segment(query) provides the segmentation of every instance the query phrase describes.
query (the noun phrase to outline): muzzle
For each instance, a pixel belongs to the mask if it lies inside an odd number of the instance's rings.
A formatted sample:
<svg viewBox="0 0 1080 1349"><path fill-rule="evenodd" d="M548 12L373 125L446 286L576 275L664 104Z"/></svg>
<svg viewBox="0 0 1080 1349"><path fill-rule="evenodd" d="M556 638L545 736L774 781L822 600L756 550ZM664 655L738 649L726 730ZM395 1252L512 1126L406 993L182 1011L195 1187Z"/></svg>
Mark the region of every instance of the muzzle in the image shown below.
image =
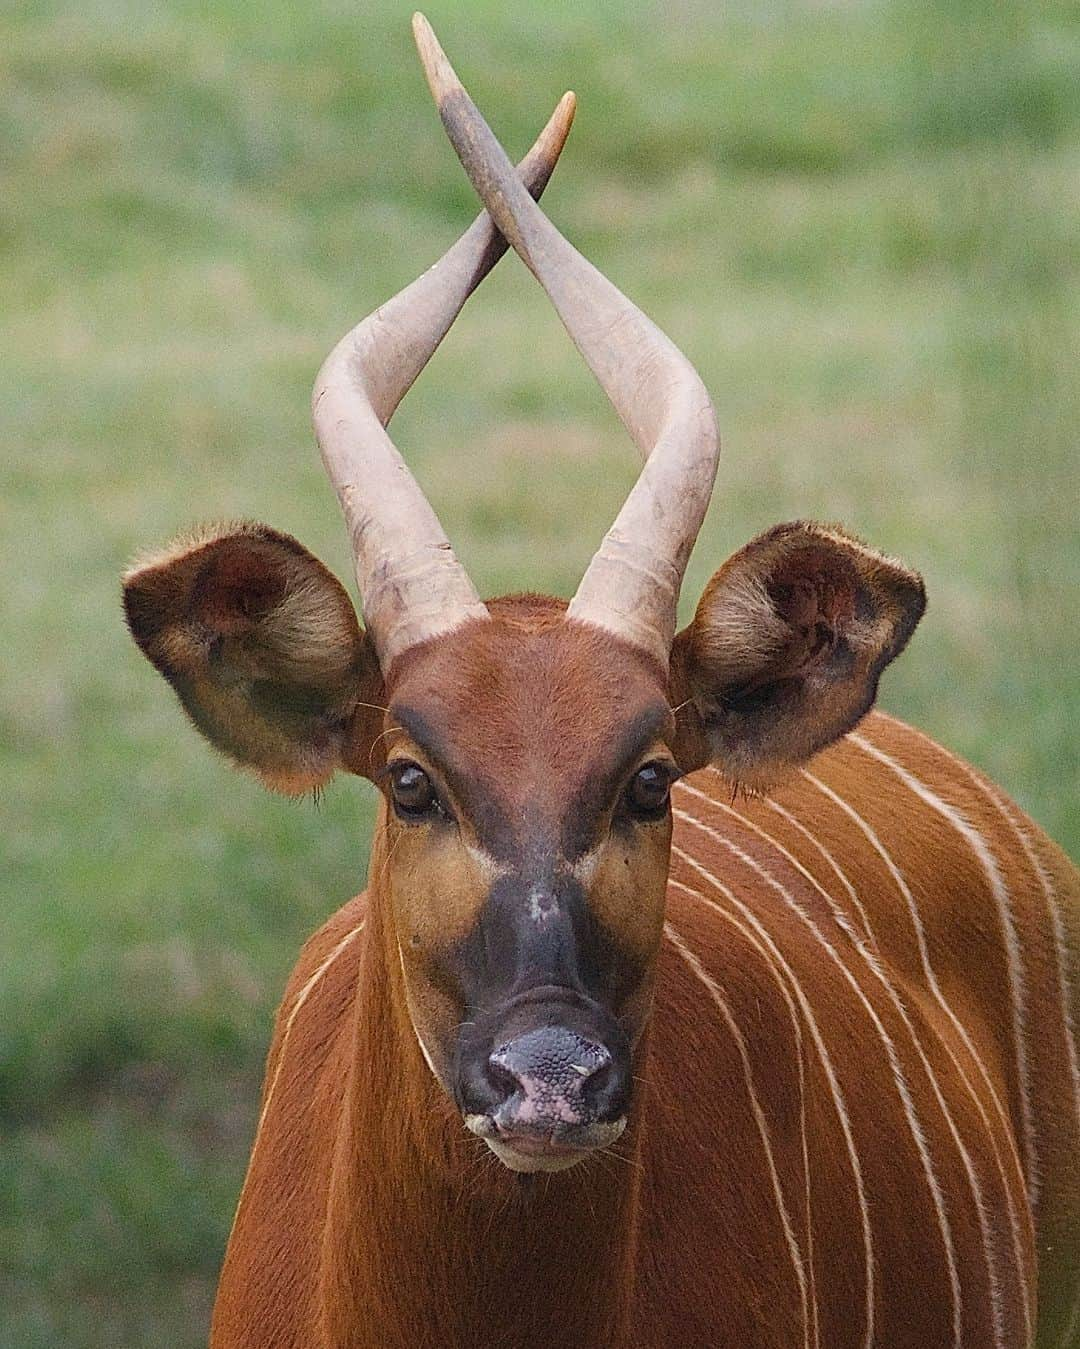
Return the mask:
<svg viewBox="0 0 1080 1349"><path fill-rule="evenodd" d="M629 1045L622 1030L601 1006L569 990L549 987L530 991L465 1029L457 1047L454 1089L468 1128L484 1139L504 1164L517 1171L558 1170L575 1164L590 1152L613 1142L623 1130L630 1097L631 1078Z"/></svg>

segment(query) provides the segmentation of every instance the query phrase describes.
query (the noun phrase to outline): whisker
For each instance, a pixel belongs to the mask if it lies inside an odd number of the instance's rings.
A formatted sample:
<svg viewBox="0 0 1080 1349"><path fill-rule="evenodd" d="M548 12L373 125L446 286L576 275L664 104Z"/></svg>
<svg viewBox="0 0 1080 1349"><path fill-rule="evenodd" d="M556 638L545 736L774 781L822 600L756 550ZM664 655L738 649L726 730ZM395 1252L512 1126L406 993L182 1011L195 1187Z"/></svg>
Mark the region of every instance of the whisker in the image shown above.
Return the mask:
<svg viewBox="0 0 1080 1349"><path fill-rule="evenodd" d="M400 833L389 849L380 869L379 882L380 888L385 879L390 862L404 835Z"/></svg>
<svg viewBox="0 0 1080 1349"><path fill-rule="evenodd" d="M635 1159L620 1154L611 1147L599 1149L599 1155L607 1157L612 1157L626 1165L637 1169L644 1173L645 1169L644 1165Z"/></svg>
<svg viewBox="0 0 1080 1349"><path fill-rule="evenodd" d="M404 728L397 726L387 728L373 739L369 752L369 765L373 757L375 749L381 739L393 733L402 732Z"/></svg>

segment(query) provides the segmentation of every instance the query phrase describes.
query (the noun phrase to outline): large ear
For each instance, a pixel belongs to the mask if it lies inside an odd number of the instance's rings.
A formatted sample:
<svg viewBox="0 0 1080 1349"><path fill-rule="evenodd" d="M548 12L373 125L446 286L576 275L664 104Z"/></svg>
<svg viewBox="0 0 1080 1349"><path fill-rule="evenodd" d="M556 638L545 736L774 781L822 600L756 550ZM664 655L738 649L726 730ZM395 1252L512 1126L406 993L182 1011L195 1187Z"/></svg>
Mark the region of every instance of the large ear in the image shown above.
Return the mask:
<svg viewBox="0 0 1080 1349"><path fill-rule="evenodd" d="M765 790L785 773L851 729L873 704L881 671L903 648L925 610L925 593L921 577L836 528L796 521L774 527L740 550L716 573L705 590L692 623L676 637L672 655L673 696L685 706L680 717L679 757L687 771L711 761L736 785Z"/></svg>
<svg viewBox="0 0 1080 1349"><path fill-rule="evenodd" d="M361 629L352 604L338 580L296 540L258 523L211 527L181 539L161 553L137 563L123 578L123 599L128 626L137 645L173 687L193 722L212 744L276 789L293 795L322 785L343 763L343 753L356 738L359 718L378 715L369 705L381 703L381 681L374 652Z"/></svg>

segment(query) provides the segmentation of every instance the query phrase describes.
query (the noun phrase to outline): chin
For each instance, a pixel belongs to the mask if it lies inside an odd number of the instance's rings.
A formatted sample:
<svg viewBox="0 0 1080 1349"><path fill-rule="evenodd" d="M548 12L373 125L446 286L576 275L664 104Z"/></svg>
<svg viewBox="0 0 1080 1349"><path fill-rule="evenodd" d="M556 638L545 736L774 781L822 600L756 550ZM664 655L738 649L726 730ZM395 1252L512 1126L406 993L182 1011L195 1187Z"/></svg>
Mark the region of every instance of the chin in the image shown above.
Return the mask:
<svg viewBox="0 0 1080 1349"><path fill-rule="evenodd" d="M626 1116L613 1121L573 1127L557 1126L551 1134L532 1132L509 1133L500 1130L491 1117L486 1115L466 1115L465 1127L482 1139L503 1165L515 1173L555 1172L569 1169L616 1141L626 1128Z"/></svg>
<svg viewBox="0 0 1080 1349"><path fill-rule="evenodd" d="M591 1155L596 1149L564 1149L526 1152L506 1141L486 1138L486 1144L503 1165L513 1172L520 1173L554 1172L568 1170Z"/></svg>

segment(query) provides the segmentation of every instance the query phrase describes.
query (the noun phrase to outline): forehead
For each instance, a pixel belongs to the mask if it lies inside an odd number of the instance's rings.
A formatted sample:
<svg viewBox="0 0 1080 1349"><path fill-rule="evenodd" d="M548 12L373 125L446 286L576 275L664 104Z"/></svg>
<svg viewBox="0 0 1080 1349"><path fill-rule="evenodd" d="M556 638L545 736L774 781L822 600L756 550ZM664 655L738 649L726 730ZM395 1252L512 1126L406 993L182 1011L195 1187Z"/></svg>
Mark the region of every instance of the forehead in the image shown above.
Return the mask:
<svg viewBox="0 0 1080 1349"><path fill-rule="evenodd" d="M484 794L518 816L544 814L552 802L587 795L587 788L634 766L630 761L673 733L664 676L647 656L597 628L566 621L550 601L524 600L491 603L492 621L470 623L417 651L395 678L390 693L390 725L399 726L450 775L455 791L473 799Z"/></svg>

